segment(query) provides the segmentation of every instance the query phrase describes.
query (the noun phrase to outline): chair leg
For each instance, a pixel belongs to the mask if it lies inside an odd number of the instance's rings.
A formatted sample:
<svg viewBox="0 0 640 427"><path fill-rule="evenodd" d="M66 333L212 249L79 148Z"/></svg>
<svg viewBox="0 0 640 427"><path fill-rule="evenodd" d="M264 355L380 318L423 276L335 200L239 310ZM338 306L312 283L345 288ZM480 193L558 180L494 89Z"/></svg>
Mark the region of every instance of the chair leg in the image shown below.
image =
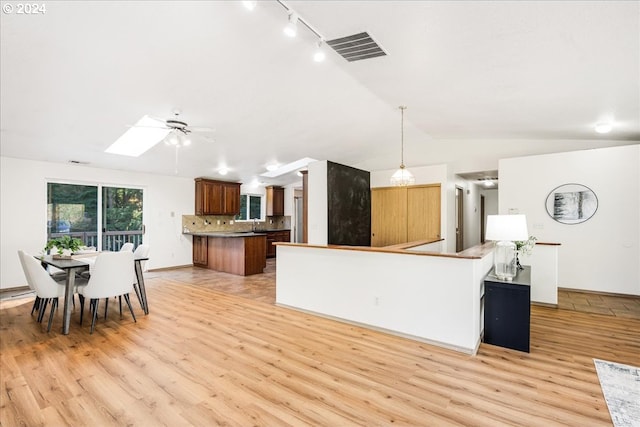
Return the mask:
<svg viewBox="0 0 640 427"><path fill-rule="evenodd" d="M133 311L129 296L129 294L124 294L124 297L127 304L134 320L134 322L137 322L135 315Z"/></svg>
<svg viewBox="0 0 640 427"><path fill-rule="evenodd" d="M34 302L33 307L32 305L31 315L33 315L34 311L37 309L39 309L39 307L41 300L38 296L36 296Z"/></svg>
<svg viewBox="0 0 640 427"><path fill-rule="evenodd" d="M109 298L105 298L105 306L104 317L105 321L107 319L107 315L108 307Z"/></svg>
<svg viewBox="0 0 640 427"><path fill-rule="evenodd" d="M51 328L54 315L58 305L58 298L53 298L51 304L50 313L47 330L48 334L51 330Z"/></svg>
<svg viewBox="0 0 640 427"><path fill-rule="evenodd" d="M135 292L141 307L141 308L145 309L144 308L142 301L142 298L137 283L134 283L133 286Z"/></svg>
<svg viewBox="0 0 640 427"><path fill-rule="evenodd" d="M84 301L85 299L83 295L81 294L79 294L80 308L80 325L82 325L84 309Z"/></svg>
<svg viewBox="0 0 640 427"><path fill-rule="evenodd" d="M37 320L40 324L42 322L45 311L49 300L48 298L46 299L42 298L40 302L39 314L38 315Z"/></svg>
<svg viewBox="0 0 640 427"><path fill-rule="evenodd" d="M120 319L122 319L122 296L118 296L119 302L119 307Z"/></svg>
<svg viewBox="0 0 640 427"><path fill-rule="evenodd" d="M92 303L94 304L94 308L93 312L91 328L90 333L91 334L94 332L96 320L97 320L98 309L99 303L99 299L95 298L97 299L92 299Z"/></svg>

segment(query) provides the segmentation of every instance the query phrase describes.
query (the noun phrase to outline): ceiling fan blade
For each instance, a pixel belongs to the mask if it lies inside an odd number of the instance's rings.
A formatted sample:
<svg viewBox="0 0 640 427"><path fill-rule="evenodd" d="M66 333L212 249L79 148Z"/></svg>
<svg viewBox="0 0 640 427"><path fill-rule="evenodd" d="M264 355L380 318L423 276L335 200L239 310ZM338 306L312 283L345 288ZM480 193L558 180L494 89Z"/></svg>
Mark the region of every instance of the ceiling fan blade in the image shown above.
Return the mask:
<svg viewBox="0 0 640 427"><path fill-rule="evenodd" d="M193 132L212 133L216 131L216 129L208 127L192 126L187 126L188 130Z"/></svg>

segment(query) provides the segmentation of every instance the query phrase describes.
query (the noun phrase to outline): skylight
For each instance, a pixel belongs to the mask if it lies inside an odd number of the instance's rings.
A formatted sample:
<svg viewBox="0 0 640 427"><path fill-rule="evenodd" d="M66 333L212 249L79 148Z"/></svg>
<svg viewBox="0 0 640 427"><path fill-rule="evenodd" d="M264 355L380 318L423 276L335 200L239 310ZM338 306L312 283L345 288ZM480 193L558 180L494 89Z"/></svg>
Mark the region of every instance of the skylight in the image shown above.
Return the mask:
<svg viewBox="0 0 640 427"><path fill-rule="evenodd" d="M307 167L309 163L314 162L318 160L306 157L284 165L274 170L269 171L261 174L261 176L266 177L272 178L280 176L285 174L291 172Z"/></svg>
<svg viewBox="0 0 640 427"><path fill-rule="evenodd" d="M164 139L171 130L166 127L164 123L146 115L133 126L129 129L121 136L109 147L104 151L108 153L137 157L145 152Z"/></svg>

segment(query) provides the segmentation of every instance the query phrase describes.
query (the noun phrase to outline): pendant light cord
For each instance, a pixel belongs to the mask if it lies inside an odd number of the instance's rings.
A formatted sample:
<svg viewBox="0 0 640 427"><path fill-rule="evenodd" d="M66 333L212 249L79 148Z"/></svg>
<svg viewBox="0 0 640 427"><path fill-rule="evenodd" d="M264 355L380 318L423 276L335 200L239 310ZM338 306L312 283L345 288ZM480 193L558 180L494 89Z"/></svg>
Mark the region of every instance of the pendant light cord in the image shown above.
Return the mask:
<svg viewBox="0 0 640 427"><path fill-rule="evenodd" d="M404 117L404 110L408 107L404 106L398 106L401 111L401 163L400 168L404 170Z"/></svg>

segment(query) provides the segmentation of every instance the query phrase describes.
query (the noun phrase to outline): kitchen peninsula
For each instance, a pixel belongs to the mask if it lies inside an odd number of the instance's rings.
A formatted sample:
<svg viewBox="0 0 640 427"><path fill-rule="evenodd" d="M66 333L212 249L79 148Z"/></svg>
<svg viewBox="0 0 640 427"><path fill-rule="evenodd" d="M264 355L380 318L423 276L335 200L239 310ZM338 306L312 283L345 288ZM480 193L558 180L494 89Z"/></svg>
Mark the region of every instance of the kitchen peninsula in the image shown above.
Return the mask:
<svg viewBox="0 0 640 427"><path fill-rule="evenodd" d="M183 233L193 236L194 254L194 265L218 271L244 276L262 273L266 263L266 234L247 231L231 232L193 232Z"/></svg>

